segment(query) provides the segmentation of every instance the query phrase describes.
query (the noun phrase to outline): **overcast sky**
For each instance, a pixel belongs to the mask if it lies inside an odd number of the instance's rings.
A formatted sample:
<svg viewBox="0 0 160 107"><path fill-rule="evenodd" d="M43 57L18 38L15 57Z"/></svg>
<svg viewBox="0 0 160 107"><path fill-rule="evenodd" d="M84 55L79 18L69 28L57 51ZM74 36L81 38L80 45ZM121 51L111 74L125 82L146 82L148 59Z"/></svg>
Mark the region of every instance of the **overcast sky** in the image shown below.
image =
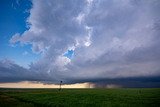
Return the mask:
<svg viewBox="0 0 160 107"><path fill-rule="evenodd" d="M109 84L119 85L123 87L160 87L160 11L160 0L44 0L1 0L0 7L0 83L10 82L35 81L50 84L55 84L62 80L66 84L91 82L95 84L95 86L103 86Z"/></svg>

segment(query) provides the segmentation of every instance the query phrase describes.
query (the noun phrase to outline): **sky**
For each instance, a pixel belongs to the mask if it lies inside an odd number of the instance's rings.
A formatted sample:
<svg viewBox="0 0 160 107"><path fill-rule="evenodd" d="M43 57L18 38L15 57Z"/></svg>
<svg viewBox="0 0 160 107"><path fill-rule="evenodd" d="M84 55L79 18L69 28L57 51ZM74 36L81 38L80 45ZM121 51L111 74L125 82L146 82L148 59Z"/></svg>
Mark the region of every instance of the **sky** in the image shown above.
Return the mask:
<svg viewBox="0 0 160 107"><path fill-rule="evenodd" d="M160 11L160 0L45 0L45 2L42 0L1 0L0 3L0 87L6 87L11 85L16 88L16 84L21 84L22 88L26 84L33 84L28 86L32 87L33 85L39 87L53 87L50 85L55 85L62 81L66 86L74 84L73 88L81 86L85 87L92 83L92 87L160 87Z"/></svg>

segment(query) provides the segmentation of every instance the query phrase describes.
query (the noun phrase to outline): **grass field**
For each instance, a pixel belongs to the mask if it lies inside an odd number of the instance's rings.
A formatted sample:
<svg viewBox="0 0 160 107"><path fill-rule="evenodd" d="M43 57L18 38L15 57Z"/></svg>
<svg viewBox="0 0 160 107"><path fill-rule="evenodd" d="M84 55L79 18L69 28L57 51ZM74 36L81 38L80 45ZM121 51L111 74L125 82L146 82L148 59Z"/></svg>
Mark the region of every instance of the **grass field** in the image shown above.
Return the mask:
<svg viewBox="0 0 160 107"><path fill-rule="evenodd" d="M125 89L121 88L123 89L64 89L60 91L56 89L0 89L0 107L53 107L103 107L159 107L160 105L160 90L159 88L147 89Z"/></svg>

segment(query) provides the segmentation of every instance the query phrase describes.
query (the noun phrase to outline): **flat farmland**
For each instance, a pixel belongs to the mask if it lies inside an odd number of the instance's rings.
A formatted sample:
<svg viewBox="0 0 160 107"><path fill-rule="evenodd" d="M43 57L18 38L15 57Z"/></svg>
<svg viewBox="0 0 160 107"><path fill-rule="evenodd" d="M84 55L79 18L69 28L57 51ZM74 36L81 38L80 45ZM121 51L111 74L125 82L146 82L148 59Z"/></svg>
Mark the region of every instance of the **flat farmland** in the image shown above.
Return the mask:
<svg viewBox="0 0 160 107"><path fill-rule="evenodd" d="M160 105L160 88L130 88L110 89L63 89L59 92L58 89L9 89L1 88L0 91L0 107L159 107Z"/></svg>

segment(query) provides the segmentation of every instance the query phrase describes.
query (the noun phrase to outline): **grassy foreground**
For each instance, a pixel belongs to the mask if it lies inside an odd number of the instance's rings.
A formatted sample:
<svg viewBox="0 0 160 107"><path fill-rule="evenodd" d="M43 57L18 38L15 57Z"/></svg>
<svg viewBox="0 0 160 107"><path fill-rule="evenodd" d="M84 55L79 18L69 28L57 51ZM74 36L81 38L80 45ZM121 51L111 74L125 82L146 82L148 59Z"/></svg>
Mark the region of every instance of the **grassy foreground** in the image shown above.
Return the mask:
<svg viewBox="0 0 160 107"><path fill-rule="evenodd" d="M0 107L159 107L160 103L160 91L159 87L154 89L64 89L60 91L56 89L0 89Z"/></svg>

